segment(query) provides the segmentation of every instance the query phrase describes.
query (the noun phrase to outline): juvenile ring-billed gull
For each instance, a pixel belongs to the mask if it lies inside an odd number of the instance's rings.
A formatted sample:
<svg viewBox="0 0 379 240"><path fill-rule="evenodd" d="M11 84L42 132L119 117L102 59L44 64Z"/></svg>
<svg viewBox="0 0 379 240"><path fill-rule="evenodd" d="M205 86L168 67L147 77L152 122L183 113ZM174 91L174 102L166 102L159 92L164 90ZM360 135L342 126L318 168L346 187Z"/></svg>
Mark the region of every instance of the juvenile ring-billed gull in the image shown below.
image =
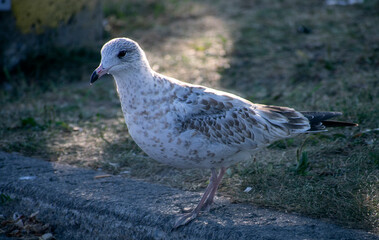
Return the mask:
<svg viewBox="0 0 379 240"><path fill-rule="evenodd" d="M327 120L342 114L338 112L299 112L291 108L257 104L248 101L235 95L205 87L186 83L157 73L151 69L144 52L136 42L127 38L116 38L106 43L101 50L101 63L91 76L91 84L105 74L112 74L115 80L124 116L130 135L142 150L146 152L151 158L168 165L183 168L206 168L211 169L211 175L210 182L196 208L191 212L180 217L175 224L174 228L186 224L196 217L200 211L209 209L222 178L227 168L234 163L250 159L257 149L268 145L274 141L304 133L323 131L326 127L341 126L355 126L357 124Z"/></svg>

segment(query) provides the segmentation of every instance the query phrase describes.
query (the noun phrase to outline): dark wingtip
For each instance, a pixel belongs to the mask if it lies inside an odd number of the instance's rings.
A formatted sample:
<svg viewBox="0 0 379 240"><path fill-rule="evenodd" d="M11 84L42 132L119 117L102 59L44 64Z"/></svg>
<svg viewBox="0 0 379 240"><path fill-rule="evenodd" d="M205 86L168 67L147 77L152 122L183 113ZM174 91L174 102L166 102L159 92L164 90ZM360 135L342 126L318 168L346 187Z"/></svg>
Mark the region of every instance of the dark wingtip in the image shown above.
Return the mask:
<svg viewBox="0 0 379 240"><path fill-rule="evenodd" d="M90 85L92 85L97 79L98 81L99 76L96 71L94 71L91 76L90 81Z"/></svg>

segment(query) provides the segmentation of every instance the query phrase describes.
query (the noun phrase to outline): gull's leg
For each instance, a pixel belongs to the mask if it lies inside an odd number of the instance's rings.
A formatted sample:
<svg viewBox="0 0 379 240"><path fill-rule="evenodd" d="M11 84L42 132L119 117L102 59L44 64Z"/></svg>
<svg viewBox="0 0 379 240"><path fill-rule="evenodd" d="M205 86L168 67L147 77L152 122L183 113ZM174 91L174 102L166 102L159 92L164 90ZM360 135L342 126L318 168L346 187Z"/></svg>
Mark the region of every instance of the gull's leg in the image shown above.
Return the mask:
<svg viewBox="0 0 379 240"><path fill-rule="evenodd" d="M196 208L189 213L184 215L177 220L173 228L174 229L180 226L184 225L188 223L196 217L203 207L204 203L206 202L209 197L209 196L213 191L214 188L218 189L217 188L218 185L215 185L218 179L217 172L215 169L211 169L212 173L209 184L206 189L201 199Z"/></svg>
<svg viewBox="0 0 379 240"><path fill-rule="evenodd" d="M214 187L210 193L202 208L205 211L209 211L210 207L213 203L214 198L215 194L217 191L219 184L220 184L224 174L225 174L227 168L223 167L220 170L220 171L214 184Z"/></svg>

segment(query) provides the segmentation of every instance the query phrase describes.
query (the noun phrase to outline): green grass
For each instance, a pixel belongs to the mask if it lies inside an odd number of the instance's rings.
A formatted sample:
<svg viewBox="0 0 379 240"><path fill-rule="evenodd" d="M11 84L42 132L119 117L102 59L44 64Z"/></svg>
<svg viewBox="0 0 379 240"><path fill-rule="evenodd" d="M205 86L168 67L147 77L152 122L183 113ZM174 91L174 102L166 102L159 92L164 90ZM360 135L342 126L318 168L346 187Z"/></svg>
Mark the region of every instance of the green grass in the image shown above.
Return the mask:
<svg viewBox="0 0 379 240"><path fill-rule="evenodd" d="M0 196L0 205L4 205L9 202L13 201L15 199L12 199L9 195L1 193Z"/></svg>
<svg viewBox="0 0 379 240"><path fill-rule="evenodd" d="M320 1L285 0L281 1L197 1L135 1L129 2L114 0L104 4L104 13L109 23L106 30L108 38L122 35L135 38L147 52L151 65L160 72L190 82L203 84L241 94L253 102L294 107L299 110L344 111L342 119L360 123L358 128L336 129L326 132L278 141L255 155L253 160L231 166L220 187L220 194L228 197L234 202L243 202L287 212L295 212L316 218L328 219L341 225L379 232L379 133L378 128L379 110L379 47L378 43L379 1L370 1L352 6L326 6ZM117 94L110 78L101 79L91 88L88 83L90 75L100 59L99 53L86 50L67 52L59 49L44 56L34 56L32 61L21 64L12 71L4 69L0 94L0 149L9 152L16 151L28 156L34 156L49 160L102 169L108 172L142 179L188 190L203 191L210 174L207 170L184 170L167 167L151 159L142 152L129 136L123 119ZM300 26L305 26L312 31L306 34L296 30ZM244 192L245 187L253 187L249 193Z"/></svg>

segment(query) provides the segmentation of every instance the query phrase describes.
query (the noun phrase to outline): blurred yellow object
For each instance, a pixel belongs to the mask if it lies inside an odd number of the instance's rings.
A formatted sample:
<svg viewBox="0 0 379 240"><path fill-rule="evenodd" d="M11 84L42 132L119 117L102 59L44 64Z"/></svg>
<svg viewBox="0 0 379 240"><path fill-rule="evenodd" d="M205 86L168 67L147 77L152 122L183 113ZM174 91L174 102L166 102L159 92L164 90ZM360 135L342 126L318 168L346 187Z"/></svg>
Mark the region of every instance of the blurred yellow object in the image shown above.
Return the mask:
<svg viewBox="0 0 379 240"><path fill-rule="evenodd" d="M31 1L27 0L13 0L12 3L12 11L16 20L16 24L19 30L24 34L33 32L39 34L43 33L47 28L54 28L58 27L61 23L67 23L74 15L85 7L93 8L97 1L72 0L62 1L36 0Z"/></svg>

